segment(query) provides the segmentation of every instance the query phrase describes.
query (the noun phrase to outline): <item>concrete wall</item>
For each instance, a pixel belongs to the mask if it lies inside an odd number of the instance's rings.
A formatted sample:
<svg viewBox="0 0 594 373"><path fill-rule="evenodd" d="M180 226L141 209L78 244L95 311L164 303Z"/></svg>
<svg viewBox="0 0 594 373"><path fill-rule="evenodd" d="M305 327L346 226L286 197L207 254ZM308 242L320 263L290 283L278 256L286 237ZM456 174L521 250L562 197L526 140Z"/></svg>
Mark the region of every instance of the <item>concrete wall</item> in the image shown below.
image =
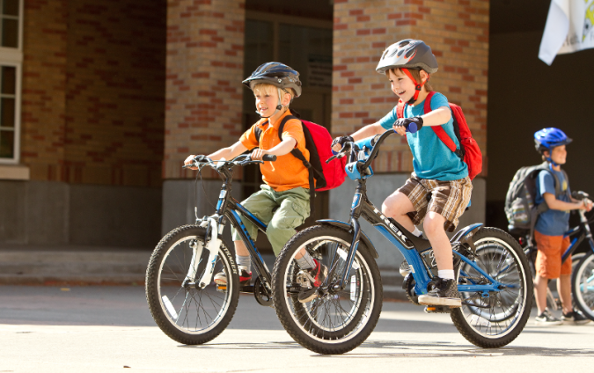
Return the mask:
<svg viewBox="0 0 594 373"><path fill-rule="evenodd" d="M70 184L59 182L29 181L0 181L0 243L42 245L81 245L131 247L153 248L161 237L160 225L161 217L161 189L155 188L96 186Z"/></svg>
<svg viewBox="0 0 594 373"><path fill-rule="evenodd" d="M383 175L375 175L367 182L368 198L380 211L383 200L397 189L404 184L410 174L401 174ZM383 268L395 268L399 266L403 258L397 249L378 231L363 219L360 220L362 228L374 244L379 254L378 264ZM350 210L351 204L356 187L356 182L347 179L343 185L334 190L330 191L330 218L346 222L348 223L350 216ZM486 184L484 178L476 178L473 182L474 188L472 198L472 207L466 211L460 220L458 228L464 227L470 224L485 221L485 212Z"/></svg>

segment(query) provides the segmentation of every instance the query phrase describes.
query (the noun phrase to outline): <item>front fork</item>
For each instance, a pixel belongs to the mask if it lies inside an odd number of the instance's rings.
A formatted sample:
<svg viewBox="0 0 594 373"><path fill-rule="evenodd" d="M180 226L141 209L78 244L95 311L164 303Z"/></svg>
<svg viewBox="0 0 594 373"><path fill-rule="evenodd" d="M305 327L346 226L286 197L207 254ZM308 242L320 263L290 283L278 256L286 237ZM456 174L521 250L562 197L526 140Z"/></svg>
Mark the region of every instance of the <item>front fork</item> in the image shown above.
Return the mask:
<svg viewBox="0 0 594 373"><path fill-rule="evenodd" d="M218 256L218 252L222 241L218 237L218 230L219 224L213 217L209 217L200 223L200 226L207 228L207 234L210 233L210 241L209 239L205 246L201 240L197 240L191 245L192 251L192 257L188 272L184 281L183 285L192 284L202 289L203 289L211 282ZM204 247L209 253L204 272L198 282L196 278ZM207 237L204 238L206 242Z"/></svg>

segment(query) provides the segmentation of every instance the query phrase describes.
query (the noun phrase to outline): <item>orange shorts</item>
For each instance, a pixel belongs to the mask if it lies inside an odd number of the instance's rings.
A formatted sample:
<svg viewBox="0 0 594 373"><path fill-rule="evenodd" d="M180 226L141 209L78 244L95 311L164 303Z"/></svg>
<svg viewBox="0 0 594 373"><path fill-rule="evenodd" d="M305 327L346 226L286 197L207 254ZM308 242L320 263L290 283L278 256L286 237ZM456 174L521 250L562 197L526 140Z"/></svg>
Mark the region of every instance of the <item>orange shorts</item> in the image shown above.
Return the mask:
<svg viewBox="0 0 594 373"><path fill-rule="evenodd" d="M549 279L555 279L560 277L560 275L571 275L572 259L570 255L565 262L561 264L563 254L570 245L569 237L557 236L548 236L535 231L535 238L537 245L538 251L535 264L536 274L541 277Z"/></svg>

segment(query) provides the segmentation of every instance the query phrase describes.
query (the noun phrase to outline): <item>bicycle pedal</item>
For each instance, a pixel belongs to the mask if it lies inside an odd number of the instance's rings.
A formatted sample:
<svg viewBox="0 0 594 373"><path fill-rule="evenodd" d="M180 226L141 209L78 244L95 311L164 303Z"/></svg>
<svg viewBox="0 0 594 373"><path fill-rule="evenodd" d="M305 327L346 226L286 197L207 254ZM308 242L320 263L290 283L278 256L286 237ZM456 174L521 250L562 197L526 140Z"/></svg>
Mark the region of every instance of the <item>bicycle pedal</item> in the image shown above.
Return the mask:
<svg viewBox="0 0 594 373"><path fill-rule="evenodd" d="M227 285L225 284L216 284L216 290L220 292L225 292L227 289Z"/></svg>
<svg viewBox="0 0 594 373"><path fill-rule="evenodd" d="M446 306L426 306L424 310L426 314L427 313L451 313L451 308Z"/></svg>

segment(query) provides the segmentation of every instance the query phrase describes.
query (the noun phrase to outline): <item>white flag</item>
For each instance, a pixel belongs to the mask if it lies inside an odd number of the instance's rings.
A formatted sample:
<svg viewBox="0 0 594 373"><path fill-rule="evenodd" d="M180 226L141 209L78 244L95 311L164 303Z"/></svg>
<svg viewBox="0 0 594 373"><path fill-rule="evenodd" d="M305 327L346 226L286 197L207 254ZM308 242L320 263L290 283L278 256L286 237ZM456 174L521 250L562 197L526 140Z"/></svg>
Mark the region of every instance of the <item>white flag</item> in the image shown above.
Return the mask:
<svg viewBox="0 0 594 373"><path fill-rule="evenodd" d="M557 54L571 53L577 51L594 47L594 0L551 0L551 4L540 47L539 58L550 66Z"/></svg>

